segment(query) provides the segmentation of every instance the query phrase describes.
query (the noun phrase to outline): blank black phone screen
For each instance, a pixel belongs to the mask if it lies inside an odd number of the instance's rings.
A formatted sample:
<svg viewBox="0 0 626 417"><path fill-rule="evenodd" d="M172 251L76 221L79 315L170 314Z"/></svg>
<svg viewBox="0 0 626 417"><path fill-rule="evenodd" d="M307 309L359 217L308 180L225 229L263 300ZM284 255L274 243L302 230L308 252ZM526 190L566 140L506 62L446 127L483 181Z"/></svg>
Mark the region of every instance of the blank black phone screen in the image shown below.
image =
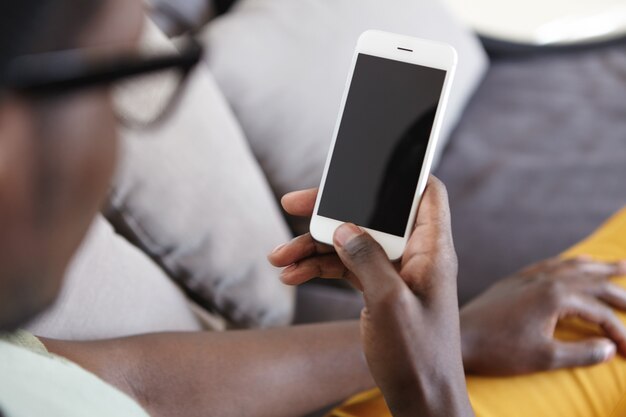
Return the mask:
<svg viewBox="0 0 626 417"><path fill-rule="evenodd" d="M364 227L402 237L405 232L420 173L447 71L363 54L359 54L346 102L318 211L319 215L344 222L351 222Z"/></svg>

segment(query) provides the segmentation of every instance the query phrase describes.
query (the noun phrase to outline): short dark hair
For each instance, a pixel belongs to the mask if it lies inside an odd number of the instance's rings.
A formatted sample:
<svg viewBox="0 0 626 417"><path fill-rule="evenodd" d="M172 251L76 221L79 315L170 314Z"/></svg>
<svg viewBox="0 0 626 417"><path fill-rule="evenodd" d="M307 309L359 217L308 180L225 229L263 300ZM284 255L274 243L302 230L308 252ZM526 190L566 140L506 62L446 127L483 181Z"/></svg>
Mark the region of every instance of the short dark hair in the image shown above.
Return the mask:
<svg viewBox="0 0 626 417"><path fill-rule="evenodd" d="M93 16L104 0L3 0L0 4L0 71L14 58L21 55L64 49L72 46L72 42Z"/></svg>

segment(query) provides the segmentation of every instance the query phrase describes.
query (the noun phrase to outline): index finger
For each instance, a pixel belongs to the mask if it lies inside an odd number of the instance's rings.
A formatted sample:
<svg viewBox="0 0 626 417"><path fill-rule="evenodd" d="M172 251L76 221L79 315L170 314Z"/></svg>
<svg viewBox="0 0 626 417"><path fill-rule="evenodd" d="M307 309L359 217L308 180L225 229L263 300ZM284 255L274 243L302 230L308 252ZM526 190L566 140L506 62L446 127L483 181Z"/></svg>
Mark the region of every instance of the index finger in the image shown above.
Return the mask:
<svg viewBox="0 0 626 417"><path fill-rule="evenodd" d="M581 262L571 268L575 271L581 273L603 276L605 278L620 276L626 274L626 265L623 261L617 262L586 261L585 262Z"/></svg>
<svg viewBox="0 0 626 417"><path fill-rule="evenodd" d="M573 312L576 317L600 326L608 337L614 342L622 354L626 354L626 328L623 323L619 320L616 314L607 306L601 302L589 297L573 296L566 299L563 306L571 316Z"/></svg>
<svg viewBox="0 0 626 417"><path fill-rule="evenodd" d="M428 226L441 223L449 225L450 221L450 212L447 189L443 183L436 176L430 175L429 179L420 203L417 214L415 228L423 226Z"/></svg>
<svg viewBox="0 0 626 417"><path fill-rule="evenodd" d="M292 192L284 195L281 200L281 204L285 211L290 214L295 216L308 217L312 215L316 200L318 191L318 188L312 188L310 189Z"/></svg>

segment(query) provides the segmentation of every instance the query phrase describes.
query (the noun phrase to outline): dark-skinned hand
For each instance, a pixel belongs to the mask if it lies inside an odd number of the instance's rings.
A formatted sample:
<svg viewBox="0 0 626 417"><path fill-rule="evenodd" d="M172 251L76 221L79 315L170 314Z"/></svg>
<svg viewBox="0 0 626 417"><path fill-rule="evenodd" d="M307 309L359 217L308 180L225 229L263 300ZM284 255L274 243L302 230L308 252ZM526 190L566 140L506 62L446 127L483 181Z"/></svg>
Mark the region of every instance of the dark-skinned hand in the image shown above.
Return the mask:
<svg viewBox="0 0 626 417"><path fill-rule="evenodd" d="M438 180L431 178L422 199L415 226L400 263L393 266L381 247L369 234L352 224L343 224L334 234L334 249L318 244L307 234L275 250L268 258L275 266L286 267L282 275L283 281L289 284L299 284L317 276L329 278L345 277L363 291L365 306L361 318L361 331L364 350L371 373L381 390L394 416L473 416L467 395L461 353L458 307L456 285L457 262L450 229L450 216L445 188ZM292 215L311 216L317 190L308 190L283 197L283 207Z"/></svg>
<svg viewBox="0 0 626 417"><path fill-rule="evenodd" d="M610 360L617 353L626 354L626 329L612 309L626 310L626 290L612 283L609 279L614 276L626 274L626 263L611 263L595 262L586 256L568 260L556 258L539 263L497 283L467 305L461 311L464 365L469 372L494 375L513 375L569 367L592 365ZM554 338L555 327L560 320L574 317L599 327L605 333L603 337L585 339L580 341L562 341Z"/></svg>

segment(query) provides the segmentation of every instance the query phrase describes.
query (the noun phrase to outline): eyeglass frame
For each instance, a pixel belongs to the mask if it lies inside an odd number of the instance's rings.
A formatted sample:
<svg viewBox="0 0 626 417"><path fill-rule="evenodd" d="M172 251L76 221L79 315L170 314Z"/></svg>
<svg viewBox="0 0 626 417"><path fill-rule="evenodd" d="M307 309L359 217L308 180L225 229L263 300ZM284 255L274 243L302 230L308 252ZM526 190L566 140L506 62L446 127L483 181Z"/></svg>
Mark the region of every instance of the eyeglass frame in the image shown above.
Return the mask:
<svg viewBox="0 0 626 417"><path fill-rule="evenodd" d="M177 90L159 115L154 119L146 123L132 121L122 117L123 124L129 127L140 128L151 128L163 121L175 106L185 88L190 73L203 57L204 48L191 31L186 37L185 45L178 53L148 58L142 58L135 54L127 54L114 57L96 57L86 49L75 49L20 56L9 62L5 69L0 75L0 90L12 90L30 96L37 97L69 93L74 91L112 84L123 79L170 69L178 69L181 74L181 80Z"/></svg>

